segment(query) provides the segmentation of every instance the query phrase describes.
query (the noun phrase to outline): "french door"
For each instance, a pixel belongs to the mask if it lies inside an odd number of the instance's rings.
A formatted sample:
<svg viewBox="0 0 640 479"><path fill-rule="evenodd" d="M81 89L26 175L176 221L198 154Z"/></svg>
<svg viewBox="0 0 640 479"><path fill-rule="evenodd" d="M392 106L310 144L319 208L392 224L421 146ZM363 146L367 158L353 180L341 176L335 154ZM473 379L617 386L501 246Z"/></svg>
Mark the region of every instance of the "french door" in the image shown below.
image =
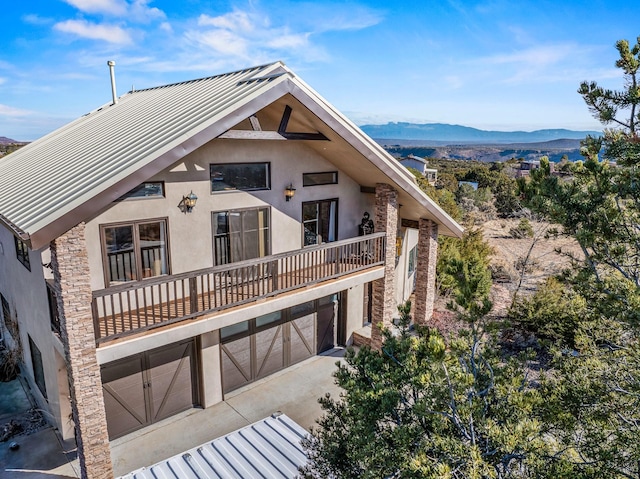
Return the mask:
<svg viewBox="0 0 640 479"><path fill-rule="evenodd" d="M337 230L338 226L338 199L330 199L321 201L303 202L302 207L303 233L303 245L306 246L331 242L337 240L338 236Z"/></svg>
<svg viewBox="0 0 640 479"><path fill-rule="evenodd" d="M256 208L250 209L215 212L212 215L214 249L214 265L222 265L265 256L270 254L270 227L269 208Z"/></svg>

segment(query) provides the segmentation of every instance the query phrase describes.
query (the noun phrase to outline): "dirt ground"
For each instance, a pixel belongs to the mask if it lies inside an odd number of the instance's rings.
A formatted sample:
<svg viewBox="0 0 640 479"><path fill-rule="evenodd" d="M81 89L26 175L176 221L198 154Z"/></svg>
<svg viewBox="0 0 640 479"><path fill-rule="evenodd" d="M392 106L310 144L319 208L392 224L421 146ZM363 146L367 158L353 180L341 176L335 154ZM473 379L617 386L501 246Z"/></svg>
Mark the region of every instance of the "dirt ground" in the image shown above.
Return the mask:
<svg viewBox="0 0 640 479"><path fill-rule="evenodd" d="M518 239L510 236L510 230L518 225L520 219L497 219L484 222L482 226L485 240L493 247L494 253L491 259L491 266L495 277L491 293L491 299L494 306L490 315L496 318L505 317L515 292L523 295L532 294L541 282L572 265L567 253L581 257L580 249L573 239L551 235L552 225L546 222L530 221L534 233L533 237ZM446 298L438 298L433 319L436 326L444 332L450 330L456 316L446 309ZM523 264L527 265L523 272Z"/></svg>

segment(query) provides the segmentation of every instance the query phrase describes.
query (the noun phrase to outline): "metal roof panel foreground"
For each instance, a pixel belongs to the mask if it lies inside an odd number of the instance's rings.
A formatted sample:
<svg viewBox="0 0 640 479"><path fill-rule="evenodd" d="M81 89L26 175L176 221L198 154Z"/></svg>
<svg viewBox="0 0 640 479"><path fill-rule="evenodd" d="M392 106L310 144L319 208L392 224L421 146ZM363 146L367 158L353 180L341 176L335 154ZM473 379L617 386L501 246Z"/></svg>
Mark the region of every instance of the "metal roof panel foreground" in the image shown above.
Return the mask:
<svg viewBox="0 0 640 479"><path fill-rule="evenodd" d="M275 414L269 417L219 438L148 467L144 467L120 477L119 479L156 479L160 477L168 479L195 479L228 478L252 479L257 477L274 478L295 478L298 474L298 468L308 462L300 441L309 434L304 429L284 414Z"/></svg>
<svg viewBox="0 0 640 479"><path fill-rule="evenodd" d="M125 180L137 171L217 122L222 118L282 80L288 75L280 62L206 78L132 92L122 95L116 104L107 104L95 110L3 158L0 164L0 214L18 228L22 236L36 234L48 225L96 197L100 193Z"/></svg>

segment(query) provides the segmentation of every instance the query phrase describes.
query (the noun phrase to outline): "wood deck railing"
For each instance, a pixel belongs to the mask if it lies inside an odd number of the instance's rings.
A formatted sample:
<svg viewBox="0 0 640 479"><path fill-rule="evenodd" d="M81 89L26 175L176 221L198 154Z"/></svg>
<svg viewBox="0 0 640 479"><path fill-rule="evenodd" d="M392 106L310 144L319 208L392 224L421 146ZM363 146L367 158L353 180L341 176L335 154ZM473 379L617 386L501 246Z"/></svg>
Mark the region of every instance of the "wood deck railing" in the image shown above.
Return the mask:
<svg viewBox="0 0 640 479"><path fill-rule="evenodd" d="M98 343L134 333L192 318L332 279L383 264L385 232L314 246L290 252L178 274L156 277L133 283L126 283L93 292L93 315L96 339Z"/></svg>

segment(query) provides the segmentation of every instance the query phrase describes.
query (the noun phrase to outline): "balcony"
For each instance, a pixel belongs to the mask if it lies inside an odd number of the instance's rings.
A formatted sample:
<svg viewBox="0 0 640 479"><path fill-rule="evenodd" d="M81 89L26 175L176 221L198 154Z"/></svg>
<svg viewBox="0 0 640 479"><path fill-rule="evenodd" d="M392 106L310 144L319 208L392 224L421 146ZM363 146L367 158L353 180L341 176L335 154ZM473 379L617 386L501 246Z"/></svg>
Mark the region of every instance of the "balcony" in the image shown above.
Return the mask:
<svg viewBox="0 0 640 479"><path fill-rule="evenodd" d="M287 292L383 265L385 246L385 232L309 247L299 250L179 274L160 276L136 282L123 284L93 292L92 307L96 340L98 344L121 337L178 322L199 317Z"/></svg>

